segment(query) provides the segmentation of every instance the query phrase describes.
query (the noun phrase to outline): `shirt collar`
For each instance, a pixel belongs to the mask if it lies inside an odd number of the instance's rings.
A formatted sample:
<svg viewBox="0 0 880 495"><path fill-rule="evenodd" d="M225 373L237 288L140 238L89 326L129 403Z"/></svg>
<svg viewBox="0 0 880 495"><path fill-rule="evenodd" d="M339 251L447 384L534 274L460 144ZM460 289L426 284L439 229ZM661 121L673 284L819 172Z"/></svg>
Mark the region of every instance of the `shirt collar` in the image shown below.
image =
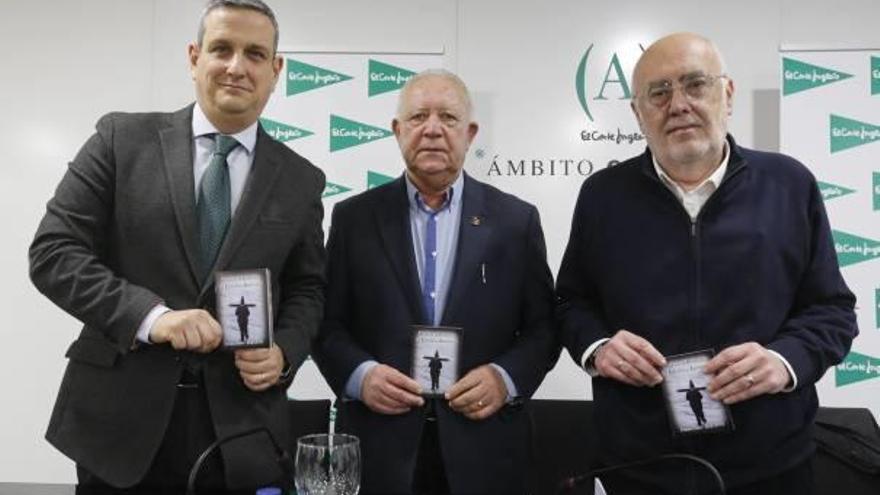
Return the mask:
<svg viewBox="0 0 880 495"><path fill-rule="evenodd" d="M464 179L463 181L464 172L460 171L456 179L447 191L447 198L443 205L440 209L448 208L453 209L457 208L461 204L463 193ZM411 180L408 174L404 172L406 186L409 203L412 208L420 208L420 194L418 190Z"/></svg>
<svg viewBox="0 0 880 495"><path fill-rule="evenodd" d="M714 190L719 187L727 171L730 154L730 146L725 141L724 154L721 163L711 175L691 191L698 191L705 187L708 182L712 184ZM652 158L654 169L657 174L667 187L671 187L675 191L680 191L684 193L683 188L670 177L662 168L653 153Z"/></svg>
<svg viewBox="0 0 880 495"><path fill-rule="evenodd" d="M195 138L204 136L209 137L214 134L221 134L212 123L211 123L202 110L197 102L193 107L192 127L193 137ZM257 128L258 124L255 120L255 122L241 131L230 136L235 138L241 146L245 148L248 154L252 154L256 142Z"/></svg>

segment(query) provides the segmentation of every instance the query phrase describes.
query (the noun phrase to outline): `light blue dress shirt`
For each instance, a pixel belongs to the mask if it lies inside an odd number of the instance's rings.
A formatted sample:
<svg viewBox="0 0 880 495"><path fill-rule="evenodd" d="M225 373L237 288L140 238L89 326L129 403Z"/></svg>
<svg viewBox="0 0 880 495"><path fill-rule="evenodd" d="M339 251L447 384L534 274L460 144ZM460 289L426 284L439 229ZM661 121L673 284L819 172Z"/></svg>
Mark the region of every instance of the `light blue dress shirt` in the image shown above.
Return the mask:
<svg viewBox="0 0 880 495"><path fill-rule="evenodd" d="M436 236L435 269L434 314L433 325L440 325L448 296L448 291L451 281L456 257L460 226L462 201L464 190L464 174L460 173L458 177L448 190L444 203L436 214L437 229ZM406 173L404 174L409 205L409 212L413 252L417 267L420 284L424 284L424 277L426 262L426 254L424 249L426 230L432 211L423 203L419 192ZM367 372L379 363L373 360L369 360L362 363L354 370L346 383L345 392L347 397L360 399L363 380ZM501 374L508 391L507 399L511 400L517 393L515 385L507 372L495 363L490 363Z"/></svg>

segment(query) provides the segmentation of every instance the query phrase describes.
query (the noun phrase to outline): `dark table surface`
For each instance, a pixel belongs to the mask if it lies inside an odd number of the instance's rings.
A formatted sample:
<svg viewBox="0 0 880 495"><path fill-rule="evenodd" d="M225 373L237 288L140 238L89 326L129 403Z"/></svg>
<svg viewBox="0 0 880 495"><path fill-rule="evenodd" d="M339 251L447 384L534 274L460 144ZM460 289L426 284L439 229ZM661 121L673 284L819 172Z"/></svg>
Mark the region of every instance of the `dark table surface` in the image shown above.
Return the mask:
<svg viewBox="0 0 880 495"><path fill-rule="evenodd" d="M76 485L62 484L16 483L8 483L0 482L0 495L184 495L184 490L174 491L176 490L158 491L154 490L142 491L94 489L95 488L77 487ZM242 492L244 491L218 493L212 490L211 495L254 495L253 491ZM208 492L197 491L197 494L203 494Z"/></svg>

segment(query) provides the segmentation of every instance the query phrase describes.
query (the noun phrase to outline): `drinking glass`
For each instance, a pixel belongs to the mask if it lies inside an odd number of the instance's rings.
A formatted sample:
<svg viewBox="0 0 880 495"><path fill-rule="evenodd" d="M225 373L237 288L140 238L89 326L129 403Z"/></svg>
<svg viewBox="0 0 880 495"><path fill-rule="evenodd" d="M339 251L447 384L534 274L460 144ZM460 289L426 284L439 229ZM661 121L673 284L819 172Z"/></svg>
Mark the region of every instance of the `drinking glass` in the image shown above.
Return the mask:
<svg viewBox="0 0 880 495"><path fill-rule="evenodd" d="M298 495L355 495L359 492L361 475L359 439L355 436L342 434L313 434L298 438L295 460L295 484Z"/></svg>

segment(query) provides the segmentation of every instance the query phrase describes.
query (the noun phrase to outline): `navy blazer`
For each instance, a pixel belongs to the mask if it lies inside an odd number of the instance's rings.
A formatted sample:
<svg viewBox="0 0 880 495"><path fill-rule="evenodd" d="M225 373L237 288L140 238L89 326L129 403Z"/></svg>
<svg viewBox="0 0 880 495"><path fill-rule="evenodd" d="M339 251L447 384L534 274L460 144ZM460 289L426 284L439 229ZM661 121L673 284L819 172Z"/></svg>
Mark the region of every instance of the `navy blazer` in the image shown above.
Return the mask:
<svg viewBox="0 0 880 495"><path fill-rule="evenodd" d="M462 327L461 375L478 366L492 362L506 369L522 398L530 398L559 355L554 331L552 278L546 262L545 245L537 209L533 206L465 175L459 238L453 274L441 324ZM328 244L328 286L326 294L325 318L314 358L335 392L342 398L346 381L358 365L370 358L409 374L411 369L412 325L424 322L417 270L414 255L404 177L341 202L334 209ZM438 428L446 472L452 492L513 493L524 491L529 435L527 416L520 401L483 421L472 421L455 412L442 400L437 402ZM364 492L405 493L410 491L425 412L423 408L400 415L384 415L372 412L359 400L340 400L338 428L358 435L362 443Z"/></svg>

